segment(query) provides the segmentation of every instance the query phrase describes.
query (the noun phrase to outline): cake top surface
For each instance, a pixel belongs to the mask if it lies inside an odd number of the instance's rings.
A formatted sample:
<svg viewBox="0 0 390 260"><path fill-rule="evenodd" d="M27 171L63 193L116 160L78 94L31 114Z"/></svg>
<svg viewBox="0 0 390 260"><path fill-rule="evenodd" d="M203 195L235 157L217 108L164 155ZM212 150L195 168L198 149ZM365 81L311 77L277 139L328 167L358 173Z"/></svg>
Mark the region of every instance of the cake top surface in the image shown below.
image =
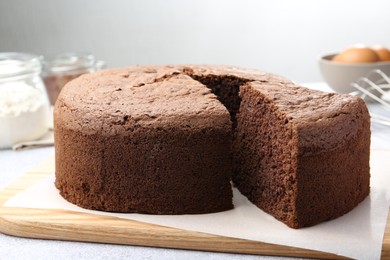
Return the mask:
<svg viewBox="0 0 390 260"><path fill-rule="evenodd" d="M235 77L247 80L248 81L269 82L288 83L292 82L288 80L281 76L270 73L265 72L255 69L242 68L234 66L220 65L184 65L179 68L186 73L191 75L200 76L207 76L211 75L216 76L222 76Z"/></svg>
<svg viewBox="0 0 390 260"><path fill-rule="evenodd" d="M92 122L95 118L104 117L105 124L110 125L139 125L156 127L160 125L166 127L188 127L192 128L215 127L231 126L230 116L226 108L218 101L216 96L208 88L184 74L177 74L174 69L161 70L163 71L151 70L147 74L143 71L127 69L100 71L102 72L83 75L67 84L61 93L55 105L72 111L72 113L79 113L79 117L88 122Z"/></svg>
<svg viewBox="0 0 390 260"><path fill-rule="evenodd" d="M343 94L327 93L303 88L282 77L252 69L245 69L232 66L206 65L153 65L151 66L137 66L106 70L84 75L68 83L59 96L56 106L65 105L60 101L66 98L68 107L86 122L92 122L97 116L105 117L105 121L108 130L110 125L128 125L141 124L145 126L160 126L201 127L208 126L212 127L225 126L231 123L227 109L220 103L210 89L193 78L203 77L234 77L242 79L244 83L268 98L275 108L301 136L301 144L306 150L317 145L335 147L338 142L343 142L356 133L359 115L367 112L363 102L358 98ZM74 109L82 105L86 109ZM78 127L75 121L73 127ZM328 129L325 133L322 129ZM92 125L90 127L101 127Z"/></svg>
<svg viewBox="0 0 390 260"><path fill-rule="evenodd" d="M250 83L251 86L265 95L285 113L289 120L297 124L305 124L309 122L313 122L327 118L333 118L342 113L349 113L353 112L348 107L352 102L356 102L357 98L350 95L344 94L329 93L305 88L297 85L291 82L284 83L274 82L260 83L255 81Z"/></svg>

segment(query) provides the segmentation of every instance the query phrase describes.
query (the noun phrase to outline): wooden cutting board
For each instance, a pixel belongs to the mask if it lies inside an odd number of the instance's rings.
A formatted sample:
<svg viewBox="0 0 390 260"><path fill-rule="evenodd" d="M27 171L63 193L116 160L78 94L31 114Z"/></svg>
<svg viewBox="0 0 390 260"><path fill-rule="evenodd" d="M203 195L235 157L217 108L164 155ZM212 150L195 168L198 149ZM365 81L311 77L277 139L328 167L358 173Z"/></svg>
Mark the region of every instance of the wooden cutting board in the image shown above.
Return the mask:
<svg viewBox="0 0 390 260"><path fill-rule="evenodd" d="M54 158L50 157L32 170L0 192L0 232L15 236L35 238L105 243L161 247L197 250L234 253L302 257L328 259L346 259L346 258L329 253L292 247L220 236L171 228L130 220L62 210L46 209L35 209L6 207L2 206L9 198L33 185L54 172ZM382 250L382 259L390 259L390 215L387 221Z"/></svg>

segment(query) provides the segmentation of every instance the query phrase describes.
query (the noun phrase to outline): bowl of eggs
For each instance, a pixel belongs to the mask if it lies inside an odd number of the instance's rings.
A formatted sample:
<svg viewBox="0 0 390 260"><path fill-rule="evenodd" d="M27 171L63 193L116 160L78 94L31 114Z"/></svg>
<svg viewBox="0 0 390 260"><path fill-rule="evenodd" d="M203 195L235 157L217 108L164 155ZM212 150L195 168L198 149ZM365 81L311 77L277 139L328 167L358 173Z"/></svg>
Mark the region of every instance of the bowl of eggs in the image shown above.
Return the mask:
<svg viewBox="0 0 390 260"><path fill-rule="evenodd" d="M330 54L323 56L319 59L319 65L321 73L326 83L335 91L341 93L350 93L356 90L351 86L351 83L355 82L360 78L365 76L372 71L378 69L390 76L390 50L380 45L370 47L363 45L354 45L338 53Z"/></svg>

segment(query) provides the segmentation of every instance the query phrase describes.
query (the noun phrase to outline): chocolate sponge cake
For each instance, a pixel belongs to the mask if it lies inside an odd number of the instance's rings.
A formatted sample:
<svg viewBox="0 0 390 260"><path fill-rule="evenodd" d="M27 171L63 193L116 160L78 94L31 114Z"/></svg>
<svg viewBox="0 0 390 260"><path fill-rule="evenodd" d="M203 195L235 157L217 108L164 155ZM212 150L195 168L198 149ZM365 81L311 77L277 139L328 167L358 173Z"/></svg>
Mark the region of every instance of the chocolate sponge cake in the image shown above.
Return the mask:
<svg viewBox="0 0 390 260"><path fill-rule="evenodd" d="M69 83L61 93L55 107L54 121L56 156L56 185L64 198L83 207L109 211L150 213L155 214L183 214L217 212L232 208L231 177L238 190L257 206L291 227L296 228L313 225L342 215L351 210L369 194L369 165L370 123L367 108L361 99L347 95L321 92L302 88L279 76L258 71L227 66L193 65L189 66L142 66L103 71L83 76Z"/></svg>
<svg viewBox="0 0 390 260"><path fill-rule="evenodd" d="M55 113L56 185L64 198L82 207L99 210L121 212L140 212L156 214L189 214L216 212L232 209L231 168L231 124L228 111L216 98L208 88L184 75L172 75L163 79L152 70L146 70L134 79L123 71L108 73L85 75L69 83L56 102Z"/></svg>

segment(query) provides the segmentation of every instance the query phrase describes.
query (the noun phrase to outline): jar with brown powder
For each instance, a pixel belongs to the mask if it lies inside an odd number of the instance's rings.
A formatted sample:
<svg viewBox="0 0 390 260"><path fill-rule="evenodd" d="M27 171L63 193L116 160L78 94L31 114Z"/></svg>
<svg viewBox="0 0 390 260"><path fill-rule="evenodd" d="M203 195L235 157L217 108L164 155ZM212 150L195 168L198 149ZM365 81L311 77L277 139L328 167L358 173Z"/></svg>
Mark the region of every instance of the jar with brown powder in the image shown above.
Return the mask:
<svg viewBox="0 0 390 260"><path fill-rule="evenodd" d="M69 52L55 55L51 57L45 57L43 62L44 68L42 75L49 98L52 105L54 105L60 92L65 85L71 80L83 74L93 72L104 68L105 64L103 61L97 61L93 55L89 53L79 52Z"/></svg>

